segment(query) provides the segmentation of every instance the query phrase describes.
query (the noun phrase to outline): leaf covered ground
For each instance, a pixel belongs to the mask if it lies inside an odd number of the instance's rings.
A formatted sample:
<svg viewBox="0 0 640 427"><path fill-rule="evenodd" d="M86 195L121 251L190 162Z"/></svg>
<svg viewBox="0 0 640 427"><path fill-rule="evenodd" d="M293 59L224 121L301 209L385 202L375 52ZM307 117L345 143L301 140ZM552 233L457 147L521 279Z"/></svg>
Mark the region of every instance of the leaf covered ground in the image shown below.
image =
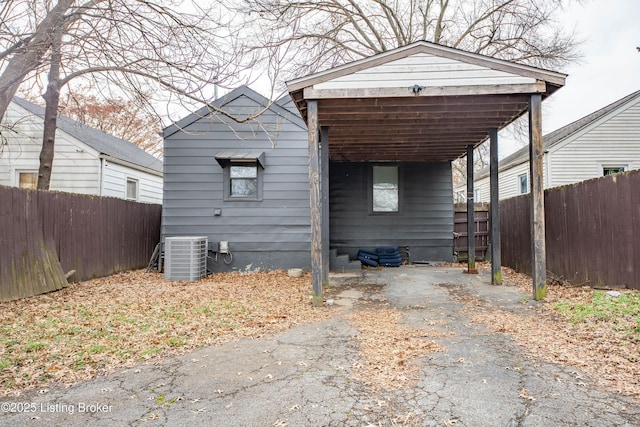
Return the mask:
<svg viewBox="0 0 640 427"><path fill-rule="evenodd" d="M573 286L568 283L554 283L547 286L547 296L542 302L535 302L526 296L522 298L522 310L513 311L492 307L488 303L471 298L465 302L465 312L472 321L482 324L491 330L509 335L532 357L573 367L586 374L601 387L640 399L640 291L620 290L620 297L607 296L605 291ZM519 286L527 296L532 294L531 278L503 267L504 285Z"/></svg>
<svg viewBox="0 0 640 427"><path fill-rule="evenodd" d="M220 344L241 338L258 338L278 333L297 324L327 317L330 312L313 308L309 299L310 279L308 274L300 278L290 278L285 272L223 273L212 275L198 282L180 282L164 281L163 275L139 270L74 284L60 291L16 301L0 303L0 396L16 394L31 388L41 388L51 383L67 385L112 372L117 369L154 360L209 345Z"/></svg>
<svg viewBox="0 0 640 427"><path fill-rule="evenodd" d="M0 396L18 395L25 390L72 384L141 363L152 363L162 358L209 345L218 345L238 339L272 336L300 323L318 320L334 315L343 315L358 333L354 336L359 348L359 360L353 367L353 375L376 390L412 386L421 359L430 353L443 351L432 328L410 328L403 324L402 312L383 302L374 306L363 304L346 313L328 308L313 308L309 296L311 287L310 274L291 279L285 272L219 273L197 282L165 282L161 274L133 271L71 285L63 290L18 301L0 303ZM614 300L592 289L555 285L549 286L547 299L539 304L529 300L531 279L504 268L504 284L523 287L522 310L506 310L466 294L457 295L464 304L464 313L473 321L484 325L493 331L510 335L533 358L565 364L588 374L603 387L640 398L640 297L637 292L624 291L622 297Z"/></svg>

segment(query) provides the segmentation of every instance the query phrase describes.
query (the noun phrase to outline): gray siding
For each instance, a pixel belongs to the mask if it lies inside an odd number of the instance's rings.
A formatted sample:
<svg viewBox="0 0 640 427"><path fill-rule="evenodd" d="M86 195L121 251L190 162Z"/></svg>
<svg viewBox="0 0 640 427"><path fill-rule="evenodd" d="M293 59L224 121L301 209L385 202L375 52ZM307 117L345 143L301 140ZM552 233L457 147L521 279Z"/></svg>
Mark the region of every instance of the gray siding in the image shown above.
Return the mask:
<svg viewBox="0 0 640 427"><path fill-rule="evenodd" d="M164 160L164 194L162 236L199 235L208 236L210 242L228 241L234 257L232 264L227 267L220 259L213 267L213 271L269 269L297 267L310 268L310 223L307 132L300 118L286 116L277 105L258 118L259 122L239 124L219 115L198 118L189 122L182 130L165 135ZM215 158L216 154L229 148L265 151L262 201L223 201L223 170ZM256 111L263 108L260 98L245 88L238 97L231 99L224 107L241 114ZM214 216L214 209L221 209L221 216Z"/></svg>
<svg viewBox="0 0 640 427"><path fill-rule="evenodd" d="M332 162L330 166L330 225L331 247L355 257L359 248L373 248L383 246L409 246L412 260L436 260L451 261L453 252L453 216L451 168L450 163L400 163L400 198L401 212L396 214L371 214L369 208L370 202L370 163Z"/></svg>

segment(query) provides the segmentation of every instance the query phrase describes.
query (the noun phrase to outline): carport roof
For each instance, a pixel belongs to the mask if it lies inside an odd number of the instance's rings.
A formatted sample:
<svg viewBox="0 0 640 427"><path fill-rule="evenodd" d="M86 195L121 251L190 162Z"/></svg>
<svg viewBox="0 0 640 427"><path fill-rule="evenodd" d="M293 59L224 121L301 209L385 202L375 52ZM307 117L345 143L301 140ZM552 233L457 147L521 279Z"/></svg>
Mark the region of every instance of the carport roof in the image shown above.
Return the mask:
<svg viewBox="0 0 640 427"><path fill-rule="evenodd" d="M333 160L368 161L450 161L465 154L468 145L477 146L487 139L491 128L501 129L526 112L531 94L541 94L543 99L564 85L566 74L540 69L422 41L331 69L287 82L289 92L303 118L307 121L307 101L318 100L318 125L329 127L329 156Z"/></svg>

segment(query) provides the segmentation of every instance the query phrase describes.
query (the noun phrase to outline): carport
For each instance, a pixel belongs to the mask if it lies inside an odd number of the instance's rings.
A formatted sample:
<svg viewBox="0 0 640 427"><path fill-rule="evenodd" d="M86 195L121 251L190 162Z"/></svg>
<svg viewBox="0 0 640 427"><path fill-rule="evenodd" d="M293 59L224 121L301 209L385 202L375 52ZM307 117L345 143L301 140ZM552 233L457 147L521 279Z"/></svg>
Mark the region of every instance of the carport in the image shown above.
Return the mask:
<svg viewBox="0 0 640 427"><path fill-rule="evenodd" d="M311 258L314 304L321 305L323 287L328 283L329 233L329 160L380 162L416 161L449 162L466 154L468 159L467 188L469 251L468 272L475 272L473 214L473 149L490 139L492 278L493 284L501 284L497 174L498 170L498 131L528 112L529 123L531 217L533 249L533 293L535 300L544 298L546 290L545 240L542 159L541 101L564 85L567 75L421 41L403 47L288 82L288 91L309 128L309 172L311 196Z"/></svg>

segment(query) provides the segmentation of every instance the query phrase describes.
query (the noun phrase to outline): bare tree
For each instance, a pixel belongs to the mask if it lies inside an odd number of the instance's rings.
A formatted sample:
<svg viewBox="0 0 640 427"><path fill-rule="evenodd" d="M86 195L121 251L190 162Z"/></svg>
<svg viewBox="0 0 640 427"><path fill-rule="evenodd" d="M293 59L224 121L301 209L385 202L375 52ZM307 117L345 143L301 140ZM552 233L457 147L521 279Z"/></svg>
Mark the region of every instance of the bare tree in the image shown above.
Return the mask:
<svg viewBox="0 0 640 427"><path fill-rule="evenodd" d="M245 71L251 68L258 58L258 52L246 50L232 37L235 30L229 23L234 18L224 8L202 7L196 2L185 0L90 0L85 3L61 0L51 9L47 9L48 0L9 0L12 7L5 7L0 13L9 19L0 26L0 57L0 67L5 71L0 78L0 86L6 99L0 102L0 117L17 88L23 82L38 85L46 79L46 113L38 188L48 188L54 150L56 119L61 90L68 90L71 82L79 81L99 91L108 98L121 97L145 101L150 109L159 104L148 94L161 93L165 106L168 97L192 109L196 103L204 103L216 110L209 102L213 97L213 86L237 85ZM255 119L260 113L237 119L243 121ZM224 111L215 111L235 118L232 113ZM49 74L44 78L43 74L47 69ZM41 35L42 41L35 43Z"/></svg>
<svg viewBox="0 0 640 427"><path fill-rule="evenodd" d="M292 54L287 58L288 68L285 74L290 78L314 72L423 40L493 57L543 67L556 67L578 58L578 42L571 31L566 31L554 18L559 10L572 0L286 0L245 0L240 9L251 19L259 21L258 30L253 36L257 41L256 46L287 47ZM483 145L476 149L474 170L478 170L488 166L488 147ZM466 179L466 159L462 158L453 163L454 179Z"/></svg>
<svg viewBox="0 0 640 427"><path fill-rule="evenodd" d="M155 156L159 156L162 152L162 139L159 133L163 125L157 116L146 109L146 93L139 99L133 99L115 98L101 99L89 89L83 89L76 88L72 91L67 93L61 101L59 111L66 116L87 125L132 143Z"/></svg>
<svg viewBox="0 0 640 427"><path fill-rule="evenodd" d="M309 0L245 0L241 9L251 18L260 21L259 30L254 36L260 45L273 46L292 45L294 54L290 56L290 73L300 75L331 67L418 41L423 40L490 56L540 66L551 66L564 63L576 57L576 41L572 33L567 33L553 18L558 9L570 0L327 0L318 2Z"/></svg>
<svg viewBox="0 0 640 427"><path fill-rule="evenodd" d="M9 104L25 77L39 67L51 47L53 33L64 26L67 19L66 13L70 10L75 0L60 0L52 9L44 11L44 17L38 19L42 12L37 3L15 0L8 0L2 4L0 12L1 21L0 28L0 67L3 71L0 75L0 118L2 118Z"/></svg>

